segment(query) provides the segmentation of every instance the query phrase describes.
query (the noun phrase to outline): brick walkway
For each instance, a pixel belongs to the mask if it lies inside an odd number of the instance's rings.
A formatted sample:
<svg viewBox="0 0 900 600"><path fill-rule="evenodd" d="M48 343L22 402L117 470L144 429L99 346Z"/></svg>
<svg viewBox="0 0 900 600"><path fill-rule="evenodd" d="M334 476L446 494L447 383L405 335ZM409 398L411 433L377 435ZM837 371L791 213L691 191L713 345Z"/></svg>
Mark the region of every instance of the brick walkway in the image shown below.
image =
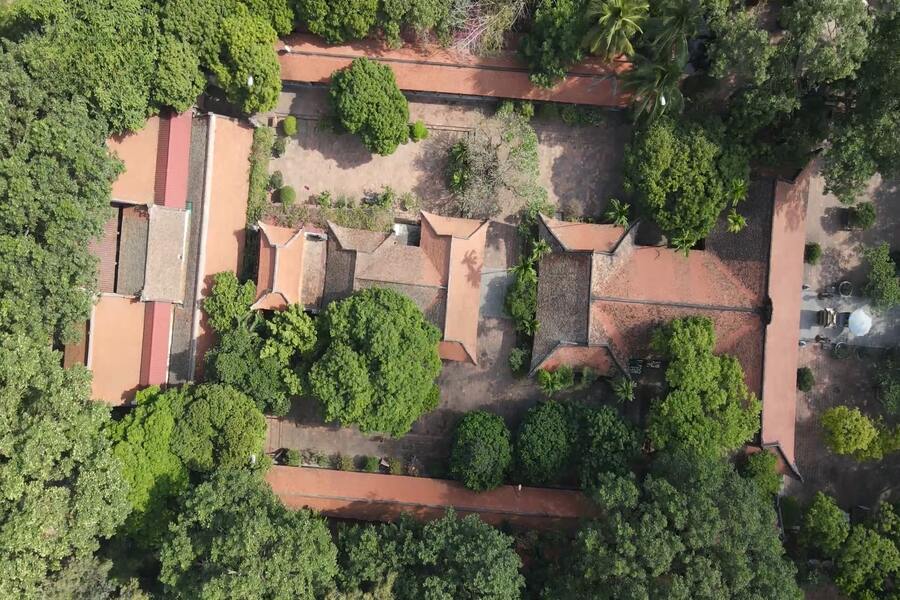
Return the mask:
<svg viewBox="0 0 900 600"><path fill-rule="evenodd" d="M628 96L621 91L616 75L630 68L630 63L619 61L608 63L593 59L573 67L566 79L551 89L536 87L530 81L527 67L511 51L490 57L478 57L435 46L407 46L397 49L389 49L375 41L356 42L348 45L330 46L319 38L306 34L296 34L277 43L282 81L325 84L334 71L346 67L357 57L364 56L376 59L392 68L399 87L404 90L461 95L550 101L612 107L626 107L629 102ZM290 52L284 52L284 45L290 46Z"/></svg>
<svg viewBox="0 0 900 600"><path fill-rule="evenodd" d="M288 508L310 507L332 517L374 521L391 521L406 513L425 520L440 517L451 507L461 514L477 514L485 521L494 525L507 523L521 527L558 530L577 527L581 519L599 516L598 510L581 491L505 486L483 493L475 493L452 481L380 474L336 471L323 469L273 466L265 476L273 490Z"/></svg>

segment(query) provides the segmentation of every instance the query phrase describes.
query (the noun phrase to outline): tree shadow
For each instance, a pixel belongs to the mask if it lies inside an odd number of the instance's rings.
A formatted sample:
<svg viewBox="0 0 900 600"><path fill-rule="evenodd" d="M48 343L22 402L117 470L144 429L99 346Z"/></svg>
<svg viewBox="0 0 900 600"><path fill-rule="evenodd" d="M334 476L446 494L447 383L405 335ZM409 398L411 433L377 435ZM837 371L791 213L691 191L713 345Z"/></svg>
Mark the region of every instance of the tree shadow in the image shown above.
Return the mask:
<svg viewBox="0 0 900 600"><path fill-rule="evenodd" d="M308 120L304 119L298 121L298 134L292 138L299 147L309 152L315 153L328 160L334 161L337 166L342 169L350 169L358 167L371 161L373 157L372 153L365 147L357 136L347 133L339 133L331 130L327 120Z"/></svg>
<svg viewBox="0 0 900 600"><path fill-rule="evenodd" d="M426 140L418 143L422 146L422 150L414 160L412 167L422 175L418 180L413 188L413 192L420 200L422 209L444 215L454 215L458 212L454 204L452 195L446 186L448 156L450 147L460 138L461 134L456 132L438 130L433 132Z"/></svg>

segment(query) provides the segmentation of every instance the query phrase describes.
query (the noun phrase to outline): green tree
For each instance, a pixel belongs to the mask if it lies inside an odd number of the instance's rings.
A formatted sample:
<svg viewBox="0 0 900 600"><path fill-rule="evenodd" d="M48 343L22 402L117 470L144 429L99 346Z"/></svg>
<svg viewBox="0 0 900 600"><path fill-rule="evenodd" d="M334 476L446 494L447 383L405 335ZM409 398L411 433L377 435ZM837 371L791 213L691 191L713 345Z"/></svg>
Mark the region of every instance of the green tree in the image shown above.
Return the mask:
<svg viewBox="0 0 900 600"><path fill-rule="evenodd" d="M160 38L159 57L152 96L156 105L173 107L177 112L183 112L189 109L204 89L206 81L200 69L199 57L190 45L174 36L168 35Z"/></svg>
<svg viewBox="0 0 900 600"><path fill-rule="evenodd" d="M681 64L686 63L688 56L688 41L696 35L701 18L700 3L690 0L663 0L653 3L651 14L652 16L647 25L647 36L654 54L658 57L665 60L674 60Z"/></svg>
<svg viewBox="0 0 900 600"><path fill-rule="evenodd" d="M543 87L552 87L556 82L565 77L571 65L582 59L582 43L589 24L584 17L588 0L538 0L534 9L531 27L520 44L520 51L531 72L531 82Z"/></svg>
<svg viewBox="0 0 900 600"><path fill-rule="evenodd" d="M876 307L887 309L900 304L900 281L897 274L897 266L891 257L889 244L884 242L876 246L864 249L864 256L869 265L868 279L864 289L865 293L870 297Z"/></svg>
<svg viewBox="0 0 900 600"><path fill-rule="evenodd" d="M451 509L445 517L423 524L406 518L393 525L354 526L339 533L340 567L339 585L345 591L364 589L393 580L393 597L397 600L419 600L423 598L478 598L496 600L511 600L520 598L525 579L520 575L521 562L513 547L513 539L491 527L473 514L459 519Z"/></svg>
<svg viewBox="0 0 900 600"><path fill-rule="evenodd" d="M776 515L770 500L762 497L754 483L737 476L730 464L715 458L700 458L693 455L662 455L654 462L650 474L641 482L638 502L633 493L617 494L621 501L612 503L603 519L588 524L581 529L561 564L560 572L543 591L546 598L600 598L612 600L638 598L692 599L697 598L765 598L775 600L799 600L803 595L795 581L795 568L785 556L776 525ZM619 489L628 490L625 479Z"/></svg>
<svg viewBox="0 0 900 600"><path fill-rule="evenodd" d="M788 32L785 43L794 61L795 73L812 82L826 83L852 76L864 58L868 43L868 34L873 24L865 4L844 0L797 0L784 8L780 17Z"/></svg>
<svg viewBox="0 0 900 600"><path fill-rule="evenodd" d="M644 128L637 130L634 138L627 148L625 161L626 189L634 194L640 206L670 237L681 248L686 251L712 231L723 209L736 201L732 190L748 180L749 168L746 156L739 148L723 140L721 131L688 122L679 124L668 118L661 118Z"/></svg>
<svg viewBox="0 0 900 600"><path fill-rule="evenodd" d="M297 396L303 393L303 378L307 366L304 361L314 350L317 339L317 333L314 321L303 309L301 305L291 305L286 310L277 312L265 322L268 335L260 352L261 360L275 358L281 366L282 379L290 394Z"/></svg>
<svg viewBox="0 0 900 600"><path fill-rule="evenodd" d="M110 425L109 434L115 456L121 461L124 478L128 484L128 499L133 509L126 522L125 532L145 548L155 548L161 543L168 524L174 519L177 497L188 488L190 472L207 473L215 467L230 468L249 467L251 454L262 455L265 433L265 423L263 415L251 400L236 390L223 385L201 384L160 391L156 386L137 393L137 406L120 421Z"/></svg>
<svg viewBox="0 0 900 600"><path fill-rule="evenodd" d="M310 369L309 378L312 393L322 401L326 420L338 420L344 425L357 424L363 432L378 431L397 436L405 434L418 417L437 406L439 391L434 381L442 369L437 347L441 332L426 321L422 313L410 299L392 290L371 288L363 290L344 300L331 303L319 318L319 336L324 352Z"/></svg>
<svg viewBox="0 0 900 600"><path fill-rule="evenodd" d="M632 103L635 120L644 117L652 121L666 113L680 113L684 106L684 100L680 85L685 63L677 59L667 59L647 58L641 55L636 55L633 68L623 74L622 83L624 90L632 94Z"/></svg>
<svg viewBox="0 0 900 600"><path fill-rule="evenodd" d="M251 318L253 314L251 308L256 296L256 290L252 281L247 281L241 284L234 273L227 271L216 274L213 279L213 284L210 295L203 300L203 307L210 325L217 334L223 334L245 325Z"/></svg>
<svg viewBox="0 0 900 600"><path fill-rule="evenodd" d="M242 393L228 386L212 384L201 384L188 388L183 409L175 425L171 440L173 450L191 471L208 472L216 468L230 469L250 466L253 458L262 456L266 432L265 418L252 400Z"/></svg>
<svg viewBox="0 0 900 600"><path fill-rule="evenodd" d="M873 422L856 408L850 408L846 406L838 406L825 411L821 418L821 423L826 433L826 442L830 450L836 454L853 455L859 458L865 457L870 448L878 441L878 430Z"/></svg>
<svg viewBox="0 0 900 600"><path fill-rule="evenodd" d="M844 544L850 532L850 525L848 516L837 505L834 499L820 491L816 495L805 514L801 531L801 538L805 546L815 549L825 557L833 558L837 555Z"/></svg>
<svg viewBox="0 0 900 600"><path fill-rule="evenodd" d="M587 5L586 17L592 25L584 37L583 44L593 54L599 54L610 60L621 55L629 56L635 53L631 42L632 38L642 33L641 24L648 14L648 3L644 0L591 0Z"/></svg>
<svg viewBox="0 0 900 600"><path fill-rule="evenodd" d="M653 403L650 416L649 437L657 449L680 445L706 456L719 456L737 448L751 439L758 430L761 408L759 400L746 386L740 363L733 356L712 354L715 344L715 333L712 321L702 316L674 320L655 336L653 347L670 361L665 374L669 389L665 398Z"/></svg>
<svg viewBox="0 0 900 600"><path fill-rule="evenodd" d="M322 37L331 44L338 44L348 40L359 39L366 37L375 24L379 4L378 0L297 0L297 13L300 20L306 24L310 32Z"/></svg>
<svg viewBox="0 0 900 600"><path fill-rule="evenodd" d="M146 548L154 548L160 543L165 532L165 525L171 521L174 515L174 500L189 484L188 471L180 457L172 448L172 438L177 422L181 417L184 399L184 394L176 390L163 393L156 386L141 391L135 396L136 407L127 413L122 420L111 424L108 435L113 445L113 453L122 465L122 474L128 485L127 497L132 509L123 529L130 537Z"/></svg>
<svg viewBox="0 0 900 600"><path fill-rule="evenodd" d="M209 66L226 95L227 100L246 113L264 112L274 108L281 89L280 68L272 47L277 38L276 32L265 18L254 15L243 5L239 5L237 10L222 21L223 44L218 60Z"/></svg>
<svg viewBox="0 0 900 600"><path fill-rule="evenodd" d="M109 408L90 400L90 375L84 368L62 369L60 354L51 350L45 341L5 335L0 338L0 457L0 481L3 492L0 496L0 598L43 598L39 589L71 560L89 557L98 549L100 539L110 537L128 514L127 488L103 430L109 421Z"/></svg>
<svg viewBox="0 0 900 600"><path fill-rule="evenodd" d="M331 587L336 571L336 549L325 521L306 510L290 511L282 505L265 482L249 471L216 471L209 480L193 488L184 498L182 510L171 528L160 554L161 566L160 579L169 597L215 599L238 598L291 598L311 600L321 597Z"/></svg>
<svg viewBox="0 0 900 600"><path fill-rule="evenodd" d="M763 83L768 76L769 66L775 52L775 46L769 43L769 33L759 24L759 13L755 10L738 9L710 18L710 26L715 36L709 47L711 61L710 74L718 79L734 76L756 85Z"/></svg>
<svg viewBox="0 0 900 600"><path fill-rule="evenodd" d="M853 599L866 600L880 596L886 582L893 576L900 572L900 552L894 542L873 530L858 524L852 528L846 542L837 557L835 583L842 592Z"/></svg>
<svg viewBox="0 0 900 600"><path fill-rule="evenodd" d="M636 429L624 421L615 409L609 406L601 406L596 408L582 407L576 412L579 424L579 469L581 484L584 489L592 489L602 474L608 472L624 476L628 471L630 462L638 452L639 441Z"/></svg>
<svg viewBox="0 0 900 600"><path fill-rule="evenodd" d="M512 449L509 430L501 416L484 411L474 411L466 414L457 425L454 435L450 459L450 470L453 476L460 481L468 488L477 491L484 491L496 488L503 483L512 461Z"/></svg>
<svg viewBox="0 0 900 600"><path fill-rule="evenodd" d="M769 497L778 493L782 485L782 476L778 471L778 461L775 454L766 450L762 450L746 457L741 473L745 477L755 482L763 494Z"/></svg>
<svg viewBox="0 0 900 600"><path fill-rule="evenodd" d="M550 400L541 402L527 412L518 430L515 447L516 455L516 471L526 484L541 486L558 482L567 472L572 456L572 434L565 408L558 402Z"/></svg>
<svg viewBox="0 0 900 600"><path fill-rule="evenodd" d="M356 58L350 66L333 74L330 89L331 105L342 127L352 133L359 135L363 143L371 152L383 155L392 154L398 146L408 140L409 113L407 100L398 88L391 68L366 58Z"/></svg>
<svg viewBox="0 0 900 600"><path fill-rule="evenodd" d="M150 600L150 596L141 590L136 579L132 579L122 584L109 574L113 564L108 561L102 561L93 556L84 556L68 561L61 570L55 573L43 583L39 596L42 600L64 600L81 599L102 600Z"/></svg>

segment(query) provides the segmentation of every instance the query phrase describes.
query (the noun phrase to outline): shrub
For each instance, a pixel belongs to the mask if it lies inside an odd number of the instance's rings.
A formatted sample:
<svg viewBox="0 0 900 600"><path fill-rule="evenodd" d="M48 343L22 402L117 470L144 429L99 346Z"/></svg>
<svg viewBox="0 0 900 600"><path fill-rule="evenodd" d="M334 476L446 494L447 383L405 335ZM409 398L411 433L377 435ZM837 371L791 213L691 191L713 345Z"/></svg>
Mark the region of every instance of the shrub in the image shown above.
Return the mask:
<svg viewBox="0 0 900 600"><path fill-rule="evenodd" d="M247 224L253 224L262 218L267 199L267 188L270 182L268 171L270 158L273 153L273 145L275 141L275 131L268 127L259 127L253 131L253 140L249 159L250 168L247 215Z"/></svg>
<svg viewBox="0 0 900 600"><path fill-rule="evenodd" d="M475 411L466 414L457 426L454 437L450 462L450 468L452 475L470 489L477 491L486 491L497 487L502 484L512 461L512 451L509 432L504 421L500 416L484 411Z"/></svg>
<svg viewBox="0 0 900 600"><path fill-rule="evenodd" d="M271 151L273 156L277 158L282 156L285 152L286 148L286 138L282 137L277 137L273 142Z"/></svg>
<svg viewBox="0 0 900 600"><path fill-rule="evenodd" d="M299 450L293 449L288 449L285 456L285 464L289 466L298 467L301 463L301 456Z"/></svg>
<svg viewBox="0 0 900 600"><path fill-rule="evenodd" d="M879 308L888 309L900 303L900 282L897 275L897 267L890 255L890 249L887 243L864 249L864 256L869 265L869 270L867 282L864 291L872 300L874 305Z"/></svg>
<svg viewBox="0 0 900 600"><path fill-rule="evenodd" d="M879 399L886 413L892 416L900 415L900 355L891 358L883 364L876 375L876 379L878 383Z"/></svg>
<svg viewBox="0 0 900 600"><path fill-rule="evenodd" d="M354 471L355 469L353 457L345 455L337 454L335 457L334 466L337 470L346 471Z"/></svg>
<svg viewBox="0 0 900 600"><path fill-rule="evenodd" d="M572 434L567 413L563 405L551 400L539 404L528 411L519 428L516 441L516 471L524 482L530 485L546 485L558 482L566 474L571 460L572 444Z"/></svg>
<svg viewBox="0 0 900 600"><path fill-rule="evenodd" d="M850 208L850 221L853 226L865 230L870 229L874 224L876 220L876 211L873 203L869 202L863 202Z"/></svg>
<svg viewBox="0 0 900 600"><path fill-rule="evenodd" d="M777 494L781 487L782 483L782 477L777 471L777 459L774 454L766 450L762 450L746 457L741 473L746 478L754 481L757 485L763 494L769 496Z"/></svg>
<svg viewBox="0 0 900 600"><path fill-rule="evenodd" d="M617 400L621 403L633 401L637 384L631 378L624 376L620 376L612 381L612 386L613 392Z"/></svg>
<svg viewBox="0 0 900 600"><path fill-rule="evenodd" d="M530 361L530 352L527 350L519 347L515 347L510 352L508 359L508 363L511 371L515 374L522 374L527 368Z"/></svg>
<svg viewBox="0 0 900 600"><path fill-rule="evenodd" d="M401 210L408 212L414 212L418 210L419 206L419 201L417 197L411 192L404 192L400 197L400 206Z"/></svg>
<svg viewBox="0 0 900 600"><path fill-rule="evenodd" d="M407 142L409 135L409 114L407 101L397 86L393 73L389 67L365 58L356 58L350 66L335 73L332 78L330 93L332 107L342 127L351 133L358 134L366 148L375 153L383 155L393 154L399 144Z"/></svg>
<svg viewBox="0 0 900 600"><path fill-rule="evenodd" d="M571 388L574 384L574 372L571 366L563 365L552 371L541 369L537 372L537 378L539 386L549 398L561 391Z"/></svg>
<svg viewBox="0 0 900 600"><path fill-rule="evenodd" d="M550 249L549 245L542 240L534 244L530 254L523 257L521 262L512 269L515 279L508 289L504 305L506 311L515 322L517 331L528 336L533 336L539 326L536 318L537 302L537 290L538 284L536 266L540 260Z"/></svg>
<svg viewBox="0 0 900 600"><path fill-rule="evenodd" d="M278 200L285 206L292 206L296 199L296 193L293 187L289 186L282 186L278 191Z"/></svg>
<svg viewBox="0 0 900 600"><path fill-rule="evenodd" d="M804 259L807 264L816 265L820 260L822 253L821 246L817 243L809 243L805 245L804 255Z"/></svg>
<svg viewBox="0 0 900 600"><path fill-rule="evenodd" d="M424 140L429 136L429 132L422 120L418 120L414 123L410 124L409 138L414 142L418 142Z"/></svg>
<svg viewBox="0 0 900 600"><path fill-rule="evenodd" d="M284 186L283 175L281 171L276 171L271 174L269 179L269 183L268 188L273 191L278 190Z"/></svg>
<svg viewBox="0 0 900 600"><path fill-rule="evenodd" d="M390 474L395 475L403 475L404 471L404 462L402 458L389 458L389 468Z"/></svg>
<svg viewBox="0 0 900 600"><path fill-rule="evenodd" d="M365 456L363 462L363 469L367 472L378 472L380 469L380 458L373 456Z"/></svg>
<svg viewBox="0 0 900 600"><path fill-rule="evenodd" d="M534 10L533 23L528 34L522 39L521 52L531 72L531 79L537 86L550 87L566 75L569 66L582 58L582 39L589 25L584 17L587 3L583 0L539 0Z"/></svg>
<svg viewBox="0 0 900 600"><path fill-rule="evenodd" d="M802 367L797 370L797 388L803 392L807 392L811 391L815 383L815 379L812 370L808 367Z"/></svg>
<svg viewBox="0 0 900 600"><path fill-rule="evenodd" d="M365 38L376 24L379 0L298 0L296 4L297 17L305 23L310 32L323 38L331 44L339 44L347 40Z"/></svg>
<svg viewBox="0 0 900 600"><path fill-rule="evenodd" d="M465 140L461 140L450 147L447 171L447 186L450 191L457 193L463 192L467 188L468 183L472 176L472 168L469 158L469 145Z"/></svg>
<svg viewBox="0 0 900 600"><path fill-rule="evenodd" d="M296 117L293 115L288 115L283 119L281 123L282 127L282 131L285 136L293 136L297 134L298 130L298 123Z"/></svg>

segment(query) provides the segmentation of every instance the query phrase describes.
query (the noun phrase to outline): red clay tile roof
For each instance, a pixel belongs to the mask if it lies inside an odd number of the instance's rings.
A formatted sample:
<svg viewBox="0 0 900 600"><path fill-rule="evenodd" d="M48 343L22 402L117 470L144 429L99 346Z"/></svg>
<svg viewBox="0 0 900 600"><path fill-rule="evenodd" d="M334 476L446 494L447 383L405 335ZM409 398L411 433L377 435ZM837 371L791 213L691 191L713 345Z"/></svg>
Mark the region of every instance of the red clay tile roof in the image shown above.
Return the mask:
<svg viewBox="0 0 900 600"><path fill-rule="evenodd" d="M442 358L449 360L463 360L477 364L477 342L480 305L481 273L488 222L439 216L422 212L419 246L406 245L392 234L349 229L329 223L329 228L339 247L329 245L329 261L340 261L345 270L353 269L353 289L372 287L387 287L405 293L422 309L428 319L442 330L444 342L439 348ZM329 280L343 279L342 274L328 267ZM347 260L343 253L355 250L353 260ZM333 286L326 282L329 289Z"/></svg>
<svg viewBox="0 0 900 600"><path fill-rule="evenodd" d="M116 268L118 243L119 213L117 209L113 216L105 223L103 232L99 239L92 240L89 246L89 251L98 258L98 288L100 292L110 293L115 291Z"/></svg>
<svg viewBox="0 0 900 600"><path fill-rule="evenodd" d="M135 298L112 295L101 295L93 308L90 326L88 358L88 367L92 372L92 398L114 405L120 405L131 401L140 385L144 342L146 308L144 304Z"/></svg>
<svg viewBox="0 0 900 600"><path fill-rule="evenodd" d="M799 358L799 339L801 304L801 290L803 282L803 251L806 239L805 226L807 194L809 181L805 175L794 185L779 181L776 185L771 244L768 291L772 304L772 319L766 331L765 342L762 425L761 437L763 445L778 445L786 460L795 472L796 376Z"/></svg>
<svg viewBox="0 0 900 600"><path fill-rule="evenodd" d="M564 342L560 342L544 359L535 366L535 370L540 369L551 371L563 365L576 365L587 366L602 374L612 374L622 370L623 366L618 364L609 347L605 345L576 345Z"/></svg>
<svg viewBox="0 0 900 600"><path fill-rule="evenodd" d="M465 95L552 101L603 106L626 107L631 100L620 88L616 74L630 68L630 63L623 61L608 62L592 59L574 67L566 78L550 90L531 84L528 68L519 59L515 52L505 52L489 57L478 57L436 46L420 45L391 49L376 41L365 41L339 46L330 46L317 37L305 34L294 34L277 43L277 48L282 51L285 44L290 45L291 53L280 52L279 59L282 80L327 84L333 72L349 65L353 59L362 56L376 59L391 67L399 87L403 90Z"/></svg>
<svg viewBox="0 0 900 600"><path fill-rule="evenodd" d="M145 302L144 329L142 347L142 356L139 382L141 386L162 385L166 384L168 379L169 354L174 305L168 302L152 302Z"/></svg>
<svg viewBox="0 0 900 600"><path fill-rule="evenodd" d="M266 480L285 506L295 509L310 507L329 516L363 520L393 521L405 513L426 520L442 517L448 508L453 508L461 515L476 514L486 522L496 525L506 522L525 527L543 529L574 529L582 519L600 516L597 507L581 492L567 490L506 486L480 493L470 491L457 482L425 478L280 466L273 466L266 474Z"/></svg>
<svg viewBox="0 0 900 600"><path fill-rule="evenodd" d="M166 144L160 144L165 150L165 159L162 165L162 197L157 196L156 203L171 208L185 208L186 204L188 183L190 146L193 115L190 110L179 115L172 115L164 118L165 135L163 140Z"/></svg>
<svg viewBox="0 0 900 600"><path fill-rule="evenodd" d="M259 261L257 283L257 299L252 308L257 309L284 309L291 304L301 303L301 286L303 267L304 231L259 222Z"/></svg>
<svg viewBox="0 0 900 600"><path fill-rule="evenodd" d="M566 251L612 252L626 233L626 229L615 225L568 222L541 215L541 219L548 232L559 244Z"/></svg>

